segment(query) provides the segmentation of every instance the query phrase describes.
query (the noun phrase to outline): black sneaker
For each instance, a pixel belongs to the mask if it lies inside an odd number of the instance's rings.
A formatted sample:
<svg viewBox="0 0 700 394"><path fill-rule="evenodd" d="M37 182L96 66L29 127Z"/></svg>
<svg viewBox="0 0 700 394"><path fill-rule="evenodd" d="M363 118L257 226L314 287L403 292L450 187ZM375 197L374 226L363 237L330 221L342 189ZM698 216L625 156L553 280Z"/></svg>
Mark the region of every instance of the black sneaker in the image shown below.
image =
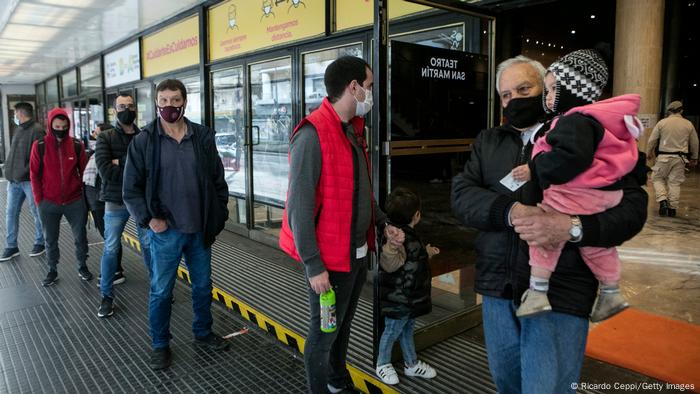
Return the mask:
<svg viewBox="0 0 700 394"><path fill-rule="evenodd" d="M212 332L205 337L195 337L194 343L199 346L208 348L210 350L215 350L219 351L228 349L230 344L225 340Z"/></svg>
<svg viewBox="0 0 700 394"><path fill-rule="evenodd" d="M1 257L0 255L0 261L7 261L17 256L19 256L20 253L18 248L5 248L4 252L3 253Z"/></svg>
<svg viewBox="0 0 700 394"><path fill-rule="evenodd" d="M659 202L659 215L662 216L667 216L669 208L667 200L663 200Z"/></svg>
<svg viewBox="0 0 700 394"><path fill-rule="evenodd" d="M113 282L113 285L123 284L126 280L124 275L123 274L123 273L118 271L115 274ZM99 288L101 285L101 274L99 274L97 278L97 281L96 286Z"/></svg>
<svg viewBox="0 0 700 394"><path fill-rule="evenodd" d="M123 272L116 272L114 277L113 284L114 285L118 285L124 283L126 280L125 275L124 277Z"/></svg>
<svg viewBox="0 0 700 394"><path fill-rule="evenodd" d="M88 269L85 265L84 267L81 267L78 271L80 278L85 281L90 281L92 278L93 280L93 275Z"/></svg>
<svg viewBox="0 0 700 394"><path fill-rule="evenodd" d="M42 244L36 244L30 252L29 255L31 257L35 257L43 255L45 252L45 246Z"/></svg>
<svg viewBox="0 0 700 394"><path fill-rule="evenodd" d="M97 315L100 318L106 318L112 316L114 313L113 306L113 302L112 298L107 297L103 297Z"/></svg>
<svg viewBox="0 0 700 394"><path fill-rule="evenodd" d="M676 217L676 209L672 208L668 208L667 213L668 217Z"/></svg>
<svg viewBox="0 0 700 394"><path fill-rule="evenodd" d="M42 284L44 287L48 287L54 285L58 280L57 275L57 271L49 271L49 272L46 277L43 281Z"/></svg>
<svg viewBox="0 0 700 394"><path fill-rule="evenodd" d="M151 354L150 365L151 369L156 370L160 370L168 368L171 364L172 360L172 355L171 351L169 347L159 348L153 350Z"/></svg>

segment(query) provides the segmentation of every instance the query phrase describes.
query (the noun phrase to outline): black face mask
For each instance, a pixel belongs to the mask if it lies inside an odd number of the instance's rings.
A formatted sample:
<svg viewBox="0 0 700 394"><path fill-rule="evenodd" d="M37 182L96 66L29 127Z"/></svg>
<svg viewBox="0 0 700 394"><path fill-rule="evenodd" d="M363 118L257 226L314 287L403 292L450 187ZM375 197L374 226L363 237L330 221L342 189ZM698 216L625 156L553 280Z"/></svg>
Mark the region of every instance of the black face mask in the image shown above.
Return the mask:
<svg viewBox="0 0 700 394"><path fill-rule="evenodd" d="M68 130L60 130L52 129L52 132L55 137L59 139L62 139L66 137L68 133Z"/></svg>
<svg viewBox="0 0 700 394"><path fill-rule="evenodd" d="M503 111L504 116L507 118L509 124L517 128L525 128L534 125L540 120L544 118L545 113L542 104L542 94L532 97L519 98L511 99Z"/></svg>
<svg viewBox="0 0 700 394"><path fill-rule="evenodd" d="M127 125L127 126L133 124L134 121L136 116L136 112L131 110L126 109L117 113L117 118L120 124Z"/></svg>

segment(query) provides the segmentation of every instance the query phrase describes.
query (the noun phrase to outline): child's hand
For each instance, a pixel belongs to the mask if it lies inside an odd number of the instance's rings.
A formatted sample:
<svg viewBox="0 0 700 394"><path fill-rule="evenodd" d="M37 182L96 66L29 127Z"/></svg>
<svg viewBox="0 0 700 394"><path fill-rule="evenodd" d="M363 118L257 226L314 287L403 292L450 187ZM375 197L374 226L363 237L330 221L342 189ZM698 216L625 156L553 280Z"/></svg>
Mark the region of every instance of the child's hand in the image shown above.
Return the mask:
<svg viewBox="0 0 700 394"><path fill-rule="evenodd" d="M387 239L388 243L396 247L401 246L405 239L405 233L401 229L396 227L392 225L387 225L384 230L384 234Z"/></svg>
<svg viewBox="0 0 700 394"><path fill-rule="evenodd" d="M518 181L530 181L531 179L531 175L529 167L526 163L513 169L512 174L513 172L513 178Z"/></svg>
<svg viewBox="0 0 700 394"><path fill-rule="evenodd" d="M432 246L429 244L426 245L426 250L428 254L429 258L431 258L436 255L440 253L440 252L439 248Z"/></svg>

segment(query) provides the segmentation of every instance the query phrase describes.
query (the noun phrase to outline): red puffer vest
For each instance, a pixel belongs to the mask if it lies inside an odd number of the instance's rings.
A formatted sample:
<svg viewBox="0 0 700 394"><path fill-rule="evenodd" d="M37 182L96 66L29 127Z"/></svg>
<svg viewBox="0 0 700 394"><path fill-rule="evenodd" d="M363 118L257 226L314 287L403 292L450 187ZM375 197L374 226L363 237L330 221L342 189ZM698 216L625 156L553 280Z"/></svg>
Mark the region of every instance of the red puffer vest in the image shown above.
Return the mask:
<svg viewBox="0 0 700 394"><path fill-rule="evenodd" d="M318 218L316 224L316 236L321 258L327 270L332 271L349 272L351 252L354 178L353 155L352 148L341 126L341 120L326 97L320 107L300 122L294 130L293 135L307 122L311 123L315 128L319 137L322 159L321 175L316 190L314 217ZM294 237L288 222L287 212L285 207L279 244L283 251L298 261L302 261L295 247ZM374 212L372 212L372 222L367 233L367 241L370 250L374 250L375 231L374 226ZM364 119L355 116L351 121L356 133L361 135L364 131ZM358 170L369 171L369 166ZM366 151L364 159L369 163Z"/></svg>

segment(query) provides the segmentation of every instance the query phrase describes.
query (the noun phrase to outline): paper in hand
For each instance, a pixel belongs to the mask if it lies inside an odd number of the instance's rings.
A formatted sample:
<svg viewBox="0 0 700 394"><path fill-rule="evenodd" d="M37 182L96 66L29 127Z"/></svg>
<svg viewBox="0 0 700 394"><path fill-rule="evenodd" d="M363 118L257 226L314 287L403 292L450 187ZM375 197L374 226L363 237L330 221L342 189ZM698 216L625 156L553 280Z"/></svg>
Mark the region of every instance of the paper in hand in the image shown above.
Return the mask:
<svg viewBox="0 0 700 394"><path fill-rule="evenodd" d="M500 183L504 185L507 188L512 191L516 191L518 189L528 181L519 181L514 179L513 175L513 171L510 172L510 173L506 175L503 179L500 180Z"/></svg>

